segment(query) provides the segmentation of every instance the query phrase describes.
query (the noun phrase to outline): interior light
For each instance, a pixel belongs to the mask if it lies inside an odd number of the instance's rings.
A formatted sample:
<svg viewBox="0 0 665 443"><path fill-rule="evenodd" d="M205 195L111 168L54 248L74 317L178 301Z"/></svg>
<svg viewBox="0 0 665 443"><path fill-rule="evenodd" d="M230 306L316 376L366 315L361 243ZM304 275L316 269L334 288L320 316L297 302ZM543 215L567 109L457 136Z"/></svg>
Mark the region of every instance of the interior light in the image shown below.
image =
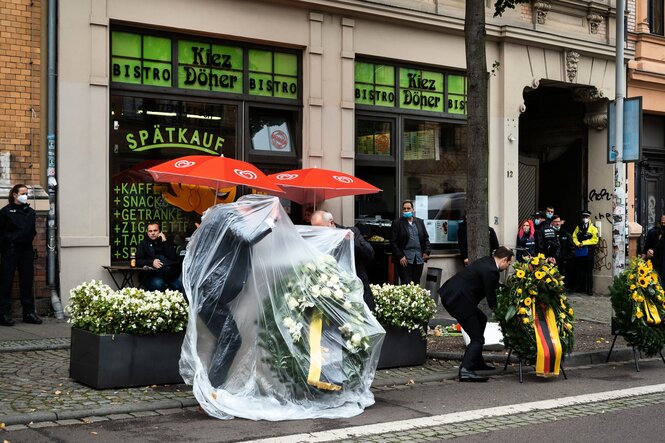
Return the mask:
<svg viewBox="0 0 665 443"><path fill-rule="evenodd" d="M186 114L186 117L189 118L195 119L214 120L221 120L221 117L217 116L206 115L190 114Z"/></svg>
<svg viewBox="0 0 665 443"><path fill-rule="evenodd" d="M162 116L166 116L173 117L177 115L177 113L173 112L152 111L146 111L146 114L151 115Z"/></svg>

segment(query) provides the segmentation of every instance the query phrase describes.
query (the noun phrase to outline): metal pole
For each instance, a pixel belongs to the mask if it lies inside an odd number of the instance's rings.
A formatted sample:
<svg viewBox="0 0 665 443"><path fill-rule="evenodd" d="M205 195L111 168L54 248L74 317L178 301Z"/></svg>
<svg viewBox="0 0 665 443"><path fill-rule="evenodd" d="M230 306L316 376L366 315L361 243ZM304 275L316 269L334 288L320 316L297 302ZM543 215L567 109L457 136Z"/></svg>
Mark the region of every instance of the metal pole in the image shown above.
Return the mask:
<svg viewBox="0 0 665 443"><path fill-rule="evenodd" d="M614 147L616 154L616 161L614 167L614 190L612 203L613 207L613 227L612 232L613 254L613 277L617 276L625 269L626 261L626 191L625 172L623 158L624 130L624 101L626 85L624 61L624 28L625 0L617 0L616 29L616 55L615 66L616 72L615 101L616 105L615 120L615 134Z"/></svg>
<svg viewBox="0 0 665 443"><path fill-rule="evenodd" d="M47 284L51 292L51 302L56 319L63 319L64 315L61 301L57 289L57 242L56 235L57 229L56 206L56 188L57 184L56 177L56 78L57 74L56 55L56 42L57 32L56 28L57 10L57 0L48 0L48 48L47 71L47 181L49 201L49 210L47 218Z"/></svg>

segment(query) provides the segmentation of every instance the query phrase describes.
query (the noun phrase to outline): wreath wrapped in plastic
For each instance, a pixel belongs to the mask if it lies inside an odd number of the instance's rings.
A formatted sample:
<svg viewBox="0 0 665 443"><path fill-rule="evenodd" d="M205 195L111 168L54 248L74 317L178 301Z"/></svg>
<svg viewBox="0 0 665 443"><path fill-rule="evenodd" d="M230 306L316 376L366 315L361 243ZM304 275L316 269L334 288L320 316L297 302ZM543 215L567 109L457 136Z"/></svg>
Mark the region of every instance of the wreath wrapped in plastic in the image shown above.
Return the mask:
<svg viewBox="0 0 665 443"><path fill-rule="evenodd" d="M537 353L537 345L534 330L534 307L539 306L552 307L555 317L563 354L569 354L572 350L574 343L573 325L574 321L574 312L568 301L565 293L564 278L560 273L557 267L548 263L543 254L514 264L515 271L497 291L497 306L495 313L504 337L504 343L507 348L512 350L529 365L535 361Z"/></svg>
<svg viewBox="0 0 665 443"><path fill-rule="evenodd" d="M259 337L260 343L266 354L265 361L279 380L286 385L296 398L315 398L322 395L330 395L338 391L356 389L366 382L363 378L371 369L371 350L381 335L371 322L367 320L366 307L361 297L363 288L360 280L339 267L335 258L329 255L323 255L314 260L306 262L278 281L273 290L274 298L265 301Z"/></svg>
<svg viewBox="0 0 665 443"><path fill-rule="evenodd" d="M628 344L649 356L659 354L665 344L665 327L662 322L665 317L665 293L661 285L657 274L653 269L651 261L646 261L638 257L632 260L627 269L614 278L613 282L609 289L612 305L614 312L616 329L619 335L623 336Z"/></svg>

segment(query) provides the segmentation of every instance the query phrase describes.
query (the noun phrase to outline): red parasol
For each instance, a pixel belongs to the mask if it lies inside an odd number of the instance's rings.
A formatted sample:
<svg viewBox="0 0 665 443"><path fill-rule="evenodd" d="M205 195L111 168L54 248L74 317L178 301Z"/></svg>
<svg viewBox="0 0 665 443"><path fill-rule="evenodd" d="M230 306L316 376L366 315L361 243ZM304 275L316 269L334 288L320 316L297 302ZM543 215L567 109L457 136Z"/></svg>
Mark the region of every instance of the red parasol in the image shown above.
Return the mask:
<svg viewBox="0 0 665 443"><path fill-rule="evenodd" d="M147 169L155 181L161 182L180 183L218 188L239 185L244 185L254 189L265 191L272 193L283 194L282 190L269 180L266 175L253 165L243 161L221 156L191 155L170 160Z"/></svg>
<svg viewBox="0 0 665 443"><path fill-rule="evenodd" d="M268 178L281 187L286 195L286 198L301 204L316 203L335 197L376 193L382 190L356 177L342 172L317 168L302 169L287 171L269 175Z"/></svg>

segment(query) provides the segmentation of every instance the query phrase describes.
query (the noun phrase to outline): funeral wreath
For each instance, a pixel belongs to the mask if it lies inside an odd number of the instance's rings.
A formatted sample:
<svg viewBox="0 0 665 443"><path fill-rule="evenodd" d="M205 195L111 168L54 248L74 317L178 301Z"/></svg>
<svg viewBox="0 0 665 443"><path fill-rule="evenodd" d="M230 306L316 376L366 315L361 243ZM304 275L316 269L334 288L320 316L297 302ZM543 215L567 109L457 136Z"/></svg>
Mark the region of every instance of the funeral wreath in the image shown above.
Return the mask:
<svg viewBox="0 0 665 443"><path fill-rule="evenodd" d="M650 356L660 353L665 343L665 327L661 321L665 316L665 293L661 285L657 274L653 269L652 263L637 257L631 261L630 265L619 275L615 277L609 289L617 330L624 338L629 345Z"/></svg>
<svg viewBox="0 0 665 443"><path fill-rule="evenodd" d="M501 327L506 348L513 350L521 358L531 363L535 360L537 352L536 337L534 333L534 318L536 307L549 307L553 309L562 349L564 355L571 352L574 342L573 330L574 318L574 312L568 301L565 293L564 278L559 272L558 268L546 261L544 255L540 255L514 264L515 273L508 278L505 285L501 286L497 291L497 307L494 313Z"/></svg>
<svg viewBox="0 0 665 443"><path fill-rule="evenodd" d="M70 291L70 300L66 310L70 317L69 322L74 327L98 334L130 334L143 335L167 332L171 333L183 331L187 323L188 313L187 304L182 294L178 291L147 291L136 288L126 288L116 291L100 281L93 281L83 283Z"/></svg>
<svg viewBox="0 0 665 443"><path fill-rule="evenodd" d="M363 378L370 363L369 355L372 341L379 338L377 331L368 330L364 303L362 299L362 284L357 277L346 272L339 267L334 257L326 255L302 264L277 282L273 288L272 299L268 298L265 302L259 337L261 345L266 355L265 360L277 378L290 388L292 394L298 397L314 397L348 389L353 389L363 383Z"/></svg>

